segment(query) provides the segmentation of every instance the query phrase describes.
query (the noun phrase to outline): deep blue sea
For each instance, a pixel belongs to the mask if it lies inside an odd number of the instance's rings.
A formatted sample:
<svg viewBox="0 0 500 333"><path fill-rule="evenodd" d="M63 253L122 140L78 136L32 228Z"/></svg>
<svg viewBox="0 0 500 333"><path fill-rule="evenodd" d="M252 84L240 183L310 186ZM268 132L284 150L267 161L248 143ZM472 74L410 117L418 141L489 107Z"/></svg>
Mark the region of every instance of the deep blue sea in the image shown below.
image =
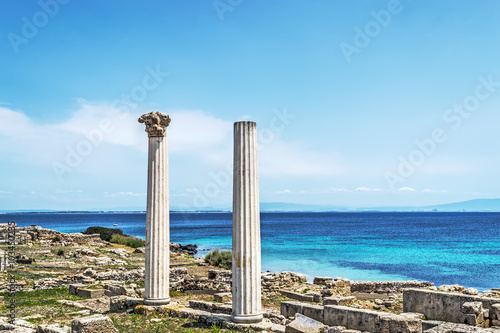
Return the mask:
<svg viewBox="0 0 500 333"><path fill-rule="evenodd" d="M315 276L345 277L354 280L426 280L437 284L458 284L483 290L500 286L500 213L401 213L339 213L335 212L319 213L294 213L261 213L262 269L277 272L288 270L306 274L310 280ZM0 214L0 223L15 221L19 226L36 225L62 232L81 232L91 226L113 227L114 223L127 234L145 238L145 213L20 213L16 214ZM232 213L173 213L171 215L171 242L197 244L200 249L231 249ZM208 251L200 251L199 255L204 255Z"/></svg>

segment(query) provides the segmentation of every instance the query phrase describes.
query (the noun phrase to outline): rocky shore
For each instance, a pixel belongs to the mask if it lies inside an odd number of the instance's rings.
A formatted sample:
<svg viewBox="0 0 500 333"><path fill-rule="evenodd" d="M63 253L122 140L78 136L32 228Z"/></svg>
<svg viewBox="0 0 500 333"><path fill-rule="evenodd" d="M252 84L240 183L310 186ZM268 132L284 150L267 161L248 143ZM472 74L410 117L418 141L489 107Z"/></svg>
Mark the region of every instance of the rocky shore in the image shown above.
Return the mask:
<svg viewBox="0 0 500 333"><path fill-rule="evenodd" d="M4 297L0 320L0 332L134 332L149 329L156 332L214 332L218 330L278 332L451 332L500 332L500 289L494 289L480 293L475 289L458 286L435 286L431 282L413 281L351 281L347 279L317 276L312 282L306 281L305 275L291 272L262 273L261 278L264 319L262 323L251 325L234 324L229 319L231 312L231 271L211 266L202 259L191 257L197 250L196 245L170 244L170 270L171 304L155 308L143 306L144 288L144 249L135 249L102 240L99 235L65 234L35 226L16 228L17 240L15 251L18 263L8 273L15 276L15 281L8 279L5 271L1 273L0 290ZM7 323L7 307L10 303L7 290L15 286L17 320L14 326ZM7 237L6 226L0 225L0 236ZM91 327L101 327L97 331Z"/></svg>

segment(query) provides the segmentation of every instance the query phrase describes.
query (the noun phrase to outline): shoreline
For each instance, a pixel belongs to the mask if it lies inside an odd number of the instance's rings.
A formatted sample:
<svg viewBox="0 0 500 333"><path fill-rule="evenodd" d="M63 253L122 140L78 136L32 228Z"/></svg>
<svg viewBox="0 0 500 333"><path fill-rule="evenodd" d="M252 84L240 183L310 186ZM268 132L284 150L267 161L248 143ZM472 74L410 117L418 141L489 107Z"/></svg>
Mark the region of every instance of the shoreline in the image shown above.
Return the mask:
<svg viewBox="0 0 500 333"><path fill-rule="evenodd" d="M17 228L17 234L24 243L15 245L18 262L31 262L31 264L18 264L14 267L16 292L20 317L29 325L44 325L71 326L74 321L83 320L93 313L100 314L102 320L109 320L123 332L130 332L131 325L135 325L134 332L160 322L171 325L169 332L177 332L177 328L196 322L197 332L212 332L213 320L227 329L234 328L228 319L219 319L231 312L231 289L232 271L208 265L204 260L188 255L195 250L193 245L170 244L170 292L171 304L167 306L169 315L165 316L143 306L144 293L145 259L144 248L134 249L127 246L108 242L101 239L98 234L64 233L35 226ZM375 313L398 315L403 311L403 289L414 288L428 292L440 291L463 297L487 297L487 294L455 285L437 287L426 281L353 281L343 278L323 277L319 271L311 283L304 274L287 271L261 273L262 299L262 309L265 314L264 324L274 332L281 332L294 315L283 308L298 303L317 309L329 304L345 305L357 311L371 311ZM3 274L0 288L4 291L0 294L9 301L8 282ZM174 319L189 314L193 319L183 321ZM500 300L500 289L493 294ZM150 318L159 319L153 323ZM5 306L1 315L5 315Z"/></svg>
<svg viewBox="0 0 500 333"><path fill-rule="evenodd" d="M286 271L292 271L298 274L305 275L308 282L312 282L316 276L329 276L322 271L312 274L309 273L309 270L291 269L287 268L279 269L274 269L271 267L265 267L263 265L261 274L272 273L278 273ZM371 279L350 279L351 281L356 282L371 282L375 283L384 282L392 282L396 283L407 282L429 282L434 284L434 282L421 279L409 278L405 278L402 275L403 279L379 279L375 280ZM189 243L188 247L194 245L197 249L195 253L188 253L195 258L200 260L204 260L204 255L217 248L217 247L206 249L202 249L198 248L198 245ZM499 288L500 285L496 286L486 287L464 286L466 288L470 288L477 289L480 293L495 288ZM37 227L50 232L63 234L68 235L74 235L79 233L66 233L51 229L46 229L38 226ZM336 274L332 278L345 278L347 277L340 274ZM181 245L177 243L171 243L171 246L177 244ZM4 225L0 223L0 229ZM29 228L27 227L17 227L20 228ZM83 236L83 231L81 233Z"/></svg>

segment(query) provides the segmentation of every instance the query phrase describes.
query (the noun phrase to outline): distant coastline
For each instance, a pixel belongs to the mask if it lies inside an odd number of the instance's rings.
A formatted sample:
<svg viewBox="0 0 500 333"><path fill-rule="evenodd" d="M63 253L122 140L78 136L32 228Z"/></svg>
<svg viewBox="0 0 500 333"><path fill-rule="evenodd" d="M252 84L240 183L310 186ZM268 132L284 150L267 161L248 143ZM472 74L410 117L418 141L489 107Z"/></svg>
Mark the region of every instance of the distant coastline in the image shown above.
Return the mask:
<svg viewBox="0 0 500 333"><path fill-rule="evenodd" d="M354 207L327 205L315 205L279 202L261 202L260 205L261 212L339 212L337 213L358 212L500 212L500 199L474 199L466 201L434 205L422 206L391 206L369 207ZM84 210L68 210L46 209L28 209L14 210L0 209L0 213L86 213L145 213L145 207L116 207L112 208L99 208ZM221 212L232 212L231 205L227 204L228 205L200 207L174 206L169 207L171 212L180 213L186 212L189 213L198 212L202 213Z"/></svg>

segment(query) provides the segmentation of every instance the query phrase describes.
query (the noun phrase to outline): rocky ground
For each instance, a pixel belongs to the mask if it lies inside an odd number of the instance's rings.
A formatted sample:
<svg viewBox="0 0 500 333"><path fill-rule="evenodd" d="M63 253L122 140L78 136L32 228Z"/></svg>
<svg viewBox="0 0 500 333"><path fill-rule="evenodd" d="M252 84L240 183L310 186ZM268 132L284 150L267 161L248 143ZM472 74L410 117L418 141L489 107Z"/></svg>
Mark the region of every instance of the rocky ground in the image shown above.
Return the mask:
<svg viewBox="0 0 500 333"><path fill-rule="evenodd" d="M135 249L101 240L98 235L64 234L36 227L19 228L18 234L23 235L23 244L15 245L15 253L20 262L33 262L24 264L19 263L8 273L15 275L17 328L6 324L9 304L8 285L7 271L0 274L0 290L5 298L0 313L0 331L21 332L69 332L69 327L74 326L78 319L84 320L90 315L101 314L111 319L118 332L183 332L284 331L284 326L291 321L280 314L280 302L296 300L313 305L324 304L333 304L397 314L403 311L401 290L407 285L372 283L317 277L313 283L306 281L305 276L289 272L275 273L262 273L262 301L266 325L259 327L233 327L226 321L230 311L231 272L208 265L202 259L193 257L195 247L172 244L170 257L171 275L171 306L155 311L141 308L140 301L144 296L144 249ZM460 293L477 294L475 290L467 290L459 286L442 286L441 289ZM416 282L418 288L438 289L431 284ZM213 312L220 313L218 317L210 316Z"/></svg>

